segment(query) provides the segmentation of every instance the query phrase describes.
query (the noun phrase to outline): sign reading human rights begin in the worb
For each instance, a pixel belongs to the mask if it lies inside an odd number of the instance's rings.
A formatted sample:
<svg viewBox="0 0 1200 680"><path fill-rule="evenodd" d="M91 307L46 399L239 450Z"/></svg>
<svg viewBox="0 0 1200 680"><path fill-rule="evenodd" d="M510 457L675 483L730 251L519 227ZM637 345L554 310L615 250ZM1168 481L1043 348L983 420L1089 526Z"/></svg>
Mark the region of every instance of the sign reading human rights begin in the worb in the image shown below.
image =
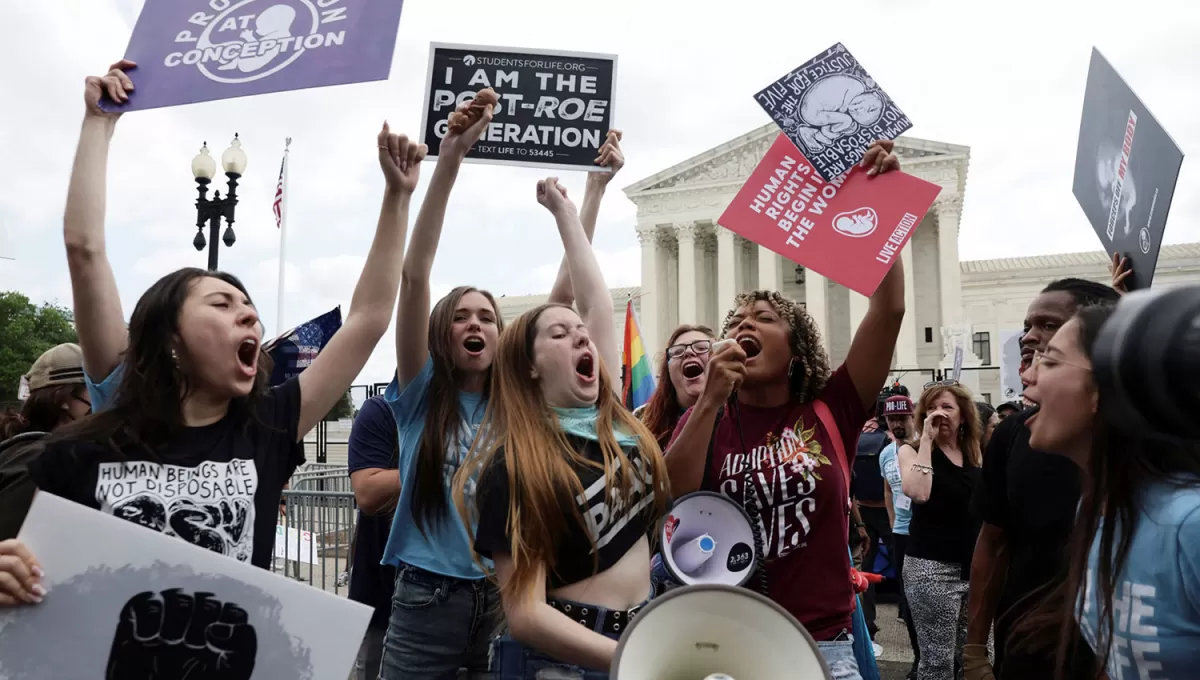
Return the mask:
<svg viewBox="0 0 1200 680"><path fill-rule="evenodd" d="M605 171L594 163L613 123L613 99L616 83L617 57L613 55L433 43L431 47L421 139L429 147L428 157L436 157L447 131L447 116L460 106L471 101L478 91L491 87L499 97L492 123L467 156L467 161L576 170Z"/></svg>

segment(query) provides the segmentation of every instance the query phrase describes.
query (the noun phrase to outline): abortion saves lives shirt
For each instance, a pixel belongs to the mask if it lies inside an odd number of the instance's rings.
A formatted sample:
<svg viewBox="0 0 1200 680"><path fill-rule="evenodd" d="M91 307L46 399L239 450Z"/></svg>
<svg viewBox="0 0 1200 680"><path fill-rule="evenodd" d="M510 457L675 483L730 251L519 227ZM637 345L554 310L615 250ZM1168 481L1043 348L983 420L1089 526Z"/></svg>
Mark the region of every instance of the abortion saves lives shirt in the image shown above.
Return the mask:
<svg viewBox="0 0 1200 680"><path fill-rule="evenodd" d="M67 441L53 443L29 465L30 475L40 489L227 556L268 569L271 565L282 489L294 470L305 461L303 445L296 441L300 404L300 385L296 377L272 389L258 399L254 414L233 409L221 420L208 426L183 428L160 450L152 452L133 444L115 451L111 446L87 442ZM112 403L112 393L103 387L120 383L121 366L100 385L88 385L99 411Z"/></svg>
<svg viewBox="0 0 1200 680"><path fill-rule="evenodd" d="M761 530L766 556L770 597L797 618L817 641L829 641L851 628L853 592L850 581L848 488L842 465L852 466L853 461L839 462L832 438L840 437L847 456L855 455L857 439L868 414L844 366L832 374L821 395L836 422L837 431L827 431L810 403L792 402L776 408L758 408L739 404L741 433L728 408L717 424L707 490L717 491L744 506L746 492L754 493L760 513L753 517ZM681 419L675 431L676 438L690 417L691 410Z"/></svg>

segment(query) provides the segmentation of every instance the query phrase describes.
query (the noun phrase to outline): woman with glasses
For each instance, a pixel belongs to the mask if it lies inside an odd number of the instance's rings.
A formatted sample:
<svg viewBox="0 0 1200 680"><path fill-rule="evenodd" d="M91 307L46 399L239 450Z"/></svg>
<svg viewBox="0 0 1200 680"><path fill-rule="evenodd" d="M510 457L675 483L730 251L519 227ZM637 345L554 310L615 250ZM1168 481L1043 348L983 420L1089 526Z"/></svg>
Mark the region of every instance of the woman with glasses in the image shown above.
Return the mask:
<svg viewBox="0 0 1200 680"><path fill-rule="evenodd" d="M681 415L694 405L703 391L706 380L707 368L714 337L713 331L705 326L684 324L676 328L669 338L664 360L660 364L656 388L649 402L634 412L653 434L662 448L666 447Z"/></svg>
<svg viewBox="0 0 1200 680"><path fill-rule="evenodd" d="M918 680L944 680L955 676L955 669L960 667L967 630L967 602L971 558L979 526L970 510L971 495L979 475L981 430L978 411L969 391L953 380L928 383L918 403L916 421L922 424L918 439L903 443L897 452L903 492L912 502L908 547L905 555L903 581L919 644Z"/></svg>
<svg viewBox="0 0 1200 680"><path fill-rule="evenodd" d="M0 541L16 537L37 487L27 473L28 462L41 450L40 442L46 434L86 416L92 411L85 384L81 350L78 344L64 343L47 350L33 364L30 370L22 379L23 388L29 391L19 411L10 409L0 417Z"/></svg>

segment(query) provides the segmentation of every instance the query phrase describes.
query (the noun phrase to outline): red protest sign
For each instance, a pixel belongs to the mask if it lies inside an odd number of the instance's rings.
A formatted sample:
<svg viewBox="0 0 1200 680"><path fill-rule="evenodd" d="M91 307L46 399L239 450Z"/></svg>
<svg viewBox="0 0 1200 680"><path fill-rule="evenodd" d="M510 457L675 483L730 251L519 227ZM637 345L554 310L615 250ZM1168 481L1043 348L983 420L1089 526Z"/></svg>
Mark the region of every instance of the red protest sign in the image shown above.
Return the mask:
<svg viewBox="0 0 1200 680"><path fill-rule="evenodd" d="M866 296L871 296L940 192L942 187L895 170L871 178L860 166L831 182L825 182L785 135L780 135L719 220L720 225L793 261Z"/></svg>

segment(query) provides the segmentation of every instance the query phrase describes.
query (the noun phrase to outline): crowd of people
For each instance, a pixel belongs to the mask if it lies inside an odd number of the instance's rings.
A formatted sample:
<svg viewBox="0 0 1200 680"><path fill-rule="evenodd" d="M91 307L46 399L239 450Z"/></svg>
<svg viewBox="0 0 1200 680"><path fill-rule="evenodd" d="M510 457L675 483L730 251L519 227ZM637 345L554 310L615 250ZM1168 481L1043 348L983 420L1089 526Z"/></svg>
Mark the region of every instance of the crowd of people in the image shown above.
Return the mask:
<svg viewBox="0 0 1200 680"><path fill-rule="evenodd" d="M715 491L745 507L760 540L755 577L747 584L783 607L809 632L834 680L871 677L855 647L855 616L864 616L874 636L874 591L868 588L859 611L853 569L871 570L884 554L894 569L918 680L1186 678L1200 659L1200 459L1194 447L1130 438L1103 420L1089 356L1095 337L1117 302L1124 265L1118 262L1112 286L1073 278L1050 283L1030 304L1022 339L1024 401L991 409L955 379L930 382L917 396L885 388L905 308L904 271L897 261L874 293L842 364L832 367L816 324L801 306L774 290L738 294L720 328L686 325L674 329L658 364L658 386L647 406L631 413L621 401L613 301L590 243L607 185L624 163L620 132L609 133L578 207L556 178L545 179L531 192L555 224L566 253L549 301L505 324L491 293L465 284L433 302L430 281L447 207L463 160L492 119L491 105L464 109L472 118L445 137L408 239L409 211L426 148L384 126L376 141L385 186L378 226L343 326L300 377L270 387L259 318L244 285L231 274L187 268L167 274L141 295L127 326L105 244L106 163L118 116L97 106L102 95L122 102L134 88L124 61L85 83L85 112L66 205L64 235L79 343L52 348L29 369L29 399L0 423L0 607L36 607L48 594L38 558L15 536L36 491L51 493L262 568L270 568L281 492L304 458L302 438L347 390L396 315L396 372L385 393L362 404L349 441L349 474L359 509L349 596L375 608L351 678L606 678L620 636L644 605L675 583L656 557L656 530L671 501L694 491ZM250 476L227 500L243 510L236 521L180 521L151 496L109 498L98 480L152 469L205 470L224 478L235 463ZM899 168L891 141L878 141L861 161L879 173Z"/></svg>

